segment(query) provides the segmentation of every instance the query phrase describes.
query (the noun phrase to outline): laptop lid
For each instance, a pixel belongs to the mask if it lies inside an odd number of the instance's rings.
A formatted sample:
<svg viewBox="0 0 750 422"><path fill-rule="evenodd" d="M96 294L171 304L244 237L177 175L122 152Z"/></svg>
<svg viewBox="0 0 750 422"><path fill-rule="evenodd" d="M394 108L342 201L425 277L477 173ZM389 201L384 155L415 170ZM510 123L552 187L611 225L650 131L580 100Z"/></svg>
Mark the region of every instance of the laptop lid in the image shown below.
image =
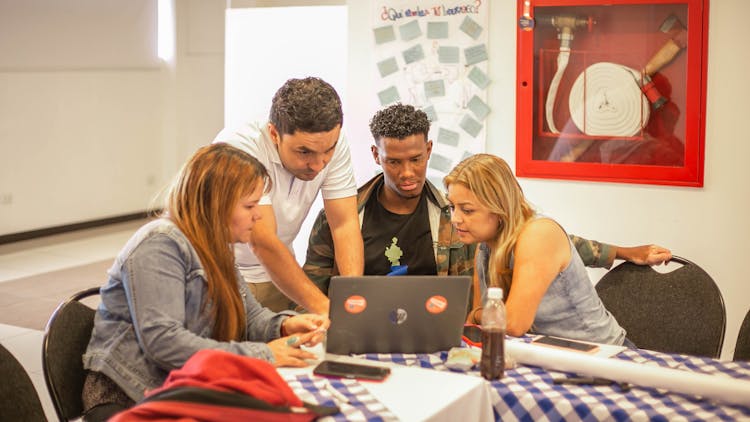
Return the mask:
<svg viewBox="0 0 750 422"><path fill-rule="evenodd" d="M459 345L465 319L471 281L469 276L377 276L344 277L332 276L329 288L330 308L329 316L331 321L326 340L326 352L336 354L391 353L429 353L446 350Z"/></svg>

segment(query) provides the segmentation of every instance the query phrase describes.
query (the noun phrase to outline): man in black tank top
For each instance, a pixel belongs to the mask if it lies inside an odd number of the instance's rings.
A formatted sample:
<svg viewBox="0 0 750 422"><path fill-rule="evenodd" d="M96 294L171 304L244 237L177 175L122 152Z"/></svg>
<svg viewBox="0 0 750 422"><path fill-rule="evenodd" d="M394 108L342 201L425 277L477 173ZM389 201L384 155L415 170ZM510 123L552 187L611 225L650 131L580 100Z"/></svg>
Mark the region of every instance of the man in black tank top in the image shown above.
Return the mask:
<svg viewBox="0 0 750 422"><path fill-rule="evenodd" d="M473 275L474 245L466 245L459 241L451 225L449 205L442 192L425 178L433 143L428 138L430 123L426 113L409 105L396 104L377 112L370 122L370 129L375 142L371 147L373 158L384 171L358 189L358 207L362 223L365 257L365 275L384 275L400 269L409 275ZM311 279L326 293L330 276L337 274L333 257L331 235L323 213L321 213L312 228L306 262L303 268Z"/></svg>

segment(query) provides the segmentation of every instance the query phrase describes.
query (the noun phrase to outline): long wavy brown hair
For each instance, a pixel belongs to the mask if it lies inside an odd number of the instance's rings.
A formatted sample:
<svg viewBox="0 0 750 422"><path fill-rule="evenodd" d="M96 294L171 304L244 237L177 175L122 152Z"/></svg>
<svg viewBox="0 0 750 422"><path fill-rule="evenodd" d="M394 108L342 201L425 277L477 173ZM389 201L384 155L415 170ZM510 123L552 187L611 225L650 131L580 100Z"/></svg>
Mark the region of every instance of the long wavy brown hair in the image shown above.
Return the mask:
<svg viewBox="0 0 750 422"><path fill-rule="evenodd" d="M519 184L508 164L502 159L496 156L488 154L476 154L467 158L457 165L444 179L445 188L455 183L461 184L474 194L481 205L488 208L490 212L499 216L500 222L498 231L493 238L486 242L491 252L488 271L490 287L502 287L507 299L513 274L510 268L510 259L520 233L525 224L535 216L535 210L526 200Z"/></svg>
<svg viewBox="0 0 750 422"><path fill-rule="evenodd" d="M181 169L167 194L164 214L182 231L196 251L205 272L207 285L207 295L202 307L209 307L214 323L212 337L219 341L242 340L245 335L245 314L243 302L239 292L232 242L229 227L230 216L239 199L252 193L262 182L267 193L272 184L264 166L252 156L228 144L218 143L200 148Z"/></svg>

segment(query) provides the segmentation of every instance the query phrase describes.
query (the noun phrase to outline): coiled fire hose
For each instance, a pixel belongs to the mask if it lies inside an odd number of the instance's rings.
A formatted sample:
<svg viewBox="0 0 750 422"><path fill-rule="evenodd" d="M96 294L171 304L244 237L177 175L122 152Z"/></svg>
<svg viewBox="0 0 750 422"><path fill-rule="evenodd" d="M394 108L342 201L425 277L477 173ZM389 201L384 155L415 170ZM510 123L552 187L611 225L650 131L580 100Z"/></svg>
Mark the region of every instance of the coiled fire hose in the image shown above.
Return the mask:
<svg viewBox="0 0 750 422"><path fill-rule="evenodd" d="M643 93L638 83L641 77L640 72L622 65L608 62L599 62L588 67L579 75L573 84L569 96L569 108L571 118L578 129L585 134L595 136L614 136L629 137L637 135L647 124L650 113L649 101Z"/></svg>

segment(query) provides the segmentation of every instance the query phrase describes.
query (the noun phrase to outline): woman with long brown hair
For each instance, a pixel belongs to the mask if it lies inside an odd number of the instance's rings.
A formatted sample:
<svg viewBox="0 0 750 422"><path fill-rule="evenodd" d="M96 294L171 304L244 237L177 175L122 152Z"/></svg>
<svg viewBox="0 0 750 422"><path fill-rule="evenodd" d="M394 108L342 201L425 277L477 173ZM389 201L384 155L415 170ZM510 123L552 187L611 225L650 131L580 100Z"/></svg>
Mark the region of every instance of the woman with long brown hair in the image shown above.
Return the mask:
<svg viewBox="0 0 750 422"><path fill-rule="evenodd" d="M102 420L142 398L145 392L162 384L170 370L181 367L196 351L203 349L219 349L267 360L278 366L305 366L314 355L299 348L301 344L315 345L330 322L326 317L314 314L297 315L292 312L275 313L261 306L249 292L235 266L232 244L249 241L255 221L259 219L258 202L262 194L271 188L267 170L251 155L226 144L214 144L199 149L180 171L168 194L163 216L140 228L122 249L108 273L108 282L100 289L102 302L97 311L91 339L83 359L88 372L83 391L85 420Z"/></svg>
<svg viewBox="0 0 750 422"><path fill-rule="evenodd" d="M632 345L625 337L625 331L604 307L596 292L580 257L564 229L554 220L538 215L526 199L519 184L507 163L499 157L487 154L476 154L459 163L444 179L452 212L452 222L461 241L479 244L474 270L480 287L502 287L506 299L507 323L506 333L512 336L520 336L530 331L537 333L617 345ZM481 303L475 303L468 322L479 322L481 318Z"/></svg>

